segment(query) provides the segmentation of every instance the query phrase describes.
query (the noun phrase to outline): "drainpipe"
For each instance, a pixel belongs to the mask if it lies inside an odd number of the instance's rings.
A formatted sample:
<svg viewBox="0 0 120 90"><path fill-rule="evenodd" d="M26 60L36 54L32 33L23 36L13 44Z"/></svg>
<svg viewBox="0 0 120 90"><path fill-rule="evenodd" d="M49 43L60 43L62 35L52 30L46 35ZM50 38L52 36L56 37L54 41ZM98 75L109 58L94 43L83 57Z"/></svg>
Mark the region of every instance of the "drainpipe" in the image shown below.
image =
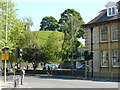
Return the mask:
<svg viewBox="0 0 120 90"><path fill-rule="evenodd" d="M111 46L110 41L110 34L111 36L110 31L111 29L109 25L108 32L108 69L110 74L112 74L111 63L110 64L111 60L111 47L110 44Z"/></svg>
<svg viewBox="0 0 120 90"><path fill-rule="evenodd" d="M93 27L90 28L91 34L91 52L93 52ZM91 77L93 77L94 72L93 67L93 59L91 62L92 69L91 73Z"/></svg>

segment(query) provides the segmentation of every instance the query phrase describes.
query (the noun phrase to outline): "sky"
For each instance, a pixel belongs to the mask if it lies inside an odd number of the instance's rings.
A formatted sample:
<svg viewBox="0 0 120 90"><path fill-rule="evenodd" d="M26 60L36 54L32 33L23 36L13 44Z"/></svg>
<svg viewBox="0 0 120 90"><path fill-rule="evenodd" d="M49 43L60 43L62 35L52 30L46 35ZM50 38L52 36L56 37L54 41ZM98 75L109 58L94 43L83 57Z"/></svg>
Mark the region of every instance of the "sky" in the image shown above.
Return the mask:
<svg viewBox="0 0 120 90"><path fill-rule="evenodd" d="M81 16L83 19L85 23L87 23L98 15L101 10L106 8L105 5L109 2L111 1L109 0L13 0L13 1L16 5L15 9L16 8L18 9L17 14L18 14L17 17L21 19L22 18L27 17L32 18L32 20L34 24L35 25L31 27L32 32L33 31L38 31L40 27L39 28L40 24L40 23L45 16L52 16L56 18L58 21L60 18L61 13L65 12L63 11L69 8L70 9L74 9L81 14ZM120 0L110 0L113 2L117 2Z"/></svg>
<svg viewBox="0 0 120 90"><path fill-rule="evenodd" d="M74 9L80 13L85 23L89 22L91 20L99 14L99 10L100 11L103 9L105 9L105 5L111 0L13 0L13 1L16 5L15 9L16 8L18 9L17 14L18 14L17 17L21 19L21 18L28 17L32 18L32 20L34 24L33 28L32 26L31 29L33 31L38 31L40 27L39 28L40 24L40 23L45 16L52 16L56 18L58 21L60 18L61 13L65 12L63 11L69 8L72 9ZM117 2L119 0L112 0L113 2Z"/></svg>

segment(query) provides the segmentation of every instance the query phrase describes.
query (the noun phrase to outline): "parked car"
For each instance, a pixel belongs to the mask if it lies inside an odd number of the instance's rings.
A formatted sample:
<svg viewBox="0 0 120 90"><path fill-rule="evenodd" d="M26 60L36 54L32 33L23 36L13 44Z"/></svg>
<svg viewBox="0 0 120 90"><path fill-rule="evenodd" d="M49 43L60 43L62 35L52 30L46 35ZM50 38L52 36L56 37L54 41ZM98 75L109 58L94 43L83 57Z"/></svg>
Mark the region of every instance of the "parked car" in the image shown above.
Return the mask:
<svg viewBox="0 0 120 90"><path fill-rule="evenodd" d="M77 70L85 70L85 66L86 68L85 64L79 66L78 65Z"/></svg>
<svg viewBox="0 0 120 90"><path fill-rule="evenodd" d="M7 75L14 75L14 73L15 69L11 68L6 68L6 76ZM4 75L4 71L5 71L3 68L2 70L2 75Z"/></svg>
<svg viewBox="0 0 120 90"><path fill-rule="evenodd" d="M43 70L48 70L48 66L54 70L57 70L58 69L58 65L54 64L49 64L45 66L44 65Z"/></svg>

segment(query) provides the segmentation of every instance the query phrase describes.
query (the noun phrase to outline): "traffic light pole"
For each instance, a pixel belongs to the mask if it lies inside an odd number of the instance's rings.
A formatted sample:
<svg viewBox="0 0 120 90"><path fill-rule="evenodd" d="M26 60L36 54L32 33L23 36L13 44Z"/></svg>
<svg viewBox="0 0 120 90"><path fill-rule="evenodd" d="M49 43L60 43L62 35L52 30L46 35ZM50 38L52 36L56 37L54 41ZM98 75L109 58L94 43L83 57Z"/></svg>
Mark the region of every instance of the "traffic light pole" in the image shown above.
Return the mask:
<svg viewBox="0 0 120 90"><path fill-rule="evenodd" d="M20 62L22 58L21 59L22 55L22 49L18 48L16 48L16 53L17 65L17 70L18 68L18 64L19 64L21 68L21 63Z"/></svg>
<svg viewBox="0 0 120 90"><path fill-rule="evenodd" d="M89 29L91 30L91 52L93 52L93 28ZM93 72L94 74L93 67L93 60L90 62L92 63L91 67L92 65L91 77L93 77Z"/></svg>

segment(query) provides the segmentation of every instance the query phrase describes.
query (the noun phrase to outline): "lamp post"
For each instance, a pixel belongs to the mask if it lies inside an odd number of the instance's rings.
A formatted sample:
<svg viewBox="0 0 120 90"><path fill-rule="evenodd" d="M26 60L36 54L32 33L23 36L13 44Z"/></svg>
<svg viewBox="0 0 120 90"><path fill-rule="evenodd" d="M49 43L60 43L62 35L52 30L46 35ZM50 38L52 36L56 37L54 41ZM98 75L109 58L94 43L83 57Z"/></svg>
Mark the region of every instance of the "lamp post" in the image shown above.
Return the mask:
<svg viewBox="0 0 120 90"><path fill-rule="evenodd" d="M6 32L5 36L6 34L5 39L5 47L7 47L7 41L8 33L7 35L8 27L8 0L6 0ZM6 68L7 64L6 66L6 60L3 61L5 61L5 65L4 66L5 69L4 72L5 70L4 75L4 83L6 83ZM5 48L5 53L7 53L7 50Z"/></svg>
<svg viewBox="0 0 120 90"><path fill-rule="evenodd" d="M71 31L72 43L71 47L72 51L72 55L71 64L72 75L73 77L73 21L72 23L73 20L72 19L73 15L71 14L69 14L70 18L71 27Z"/></svg>

